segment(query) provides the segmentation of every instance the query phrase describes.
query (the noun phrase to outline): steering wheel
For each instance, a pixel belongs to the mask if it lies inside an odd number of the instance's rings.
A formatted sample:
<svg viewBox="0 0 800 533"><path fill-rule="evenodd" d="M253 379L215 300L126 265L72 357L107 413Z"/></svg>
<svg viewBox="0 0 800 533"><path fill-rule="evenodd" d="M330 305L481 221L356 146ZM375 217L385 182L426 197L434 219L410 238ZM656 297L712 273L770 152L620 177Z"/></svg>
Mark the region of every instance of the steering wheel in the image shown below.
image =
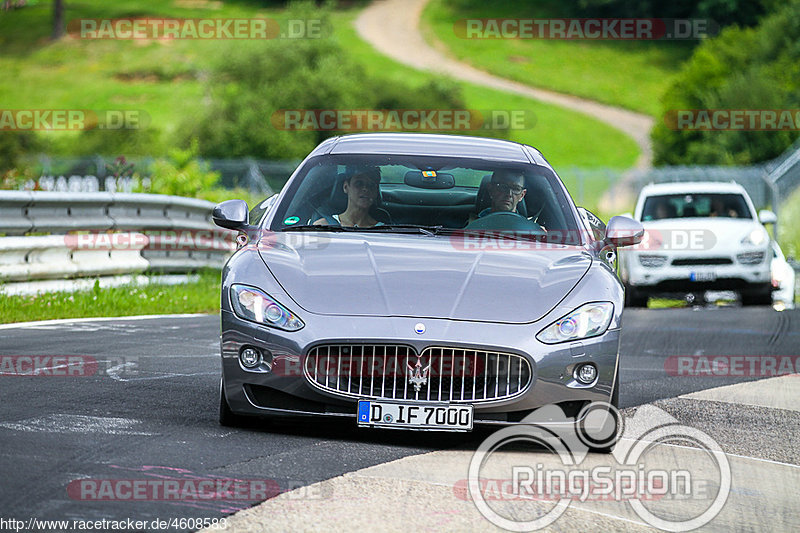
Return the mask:
<svg viewBox="0 0 800 533"><path fill-rule="evenodd" d="M487 214L469 223L464 229L467 230L482 230L515 231L531 233L541 235L546 235L546 231L539 224L528 219L518 213L509 211L495 211Z"/></svg>

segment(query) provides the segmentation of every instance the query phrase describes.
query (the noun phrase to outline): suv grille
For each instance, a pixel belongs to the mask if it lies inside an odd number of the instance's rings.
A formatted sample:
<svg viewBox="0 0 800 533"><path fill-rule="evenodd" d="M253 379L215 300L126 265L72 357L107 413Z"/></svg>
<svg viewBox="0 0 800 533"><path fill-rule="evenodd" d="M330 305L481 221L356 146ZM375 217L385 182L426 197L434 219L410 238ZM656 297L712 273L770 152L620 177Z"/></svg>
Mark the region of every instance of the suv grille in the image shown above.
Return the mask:
<svg viewBox="0 0 800 533"><path fill-rule="evenodd" d="M304 365L304 373L311 384L325 391L350 398L477 403L512 398L523 394L532 381L531 365L525 357L519 355L449 347L428 347L419 356L412 347L400 345L382 345L340 344L318 346L310 350Z"/></svg>
<svg viewBox="0 0 800 533"><path fill-rule="evenodd" d="M705 258L679 258L672 261L672 266L692 266L715 265L729 265L734 263L730 257L707 257Z"/></svg>

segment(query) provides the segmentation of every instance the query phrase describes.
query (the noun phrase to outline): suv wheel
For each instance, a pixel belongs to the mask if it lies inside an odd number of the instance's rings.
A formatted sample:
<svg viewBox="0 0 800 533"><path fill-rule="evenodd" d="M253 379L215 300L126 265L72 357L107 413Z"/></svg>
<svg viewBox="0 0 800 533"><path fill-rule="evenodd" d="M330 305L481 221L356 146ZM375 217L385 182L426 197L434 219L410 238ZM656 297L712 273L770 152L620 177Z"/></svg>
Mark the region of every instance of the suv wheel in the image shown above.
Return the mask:
<svg viewBox="0 0 800 533"><path fill-rule="evenodd" d="M631 286L626 284L625 287L625 304L627 307L638 308L647 307L648 299L649 298L647 294L640 291Z"/></svg>

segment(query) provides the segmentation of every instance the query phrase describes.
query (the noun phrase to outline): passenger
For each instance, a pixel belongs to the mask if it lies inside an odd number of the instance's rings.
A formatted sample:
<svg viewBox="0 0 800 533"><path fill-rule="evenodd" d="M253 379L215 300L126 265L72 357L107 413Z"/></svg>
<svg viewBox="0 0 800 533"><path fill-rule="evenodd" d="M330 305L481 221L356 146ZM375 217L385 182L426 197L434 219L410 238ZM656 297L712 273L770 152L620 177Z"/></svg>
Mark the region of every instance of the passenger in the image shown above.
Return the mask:
<svg viewBox="0 0 800 533"><path fill-rule="evenodd" d="M731 208L727 206L723 199L717 197L712 199L712 203L711 210L709 214L710 217L724 217L737 218L738 214L736 210Z"/></svg>
<svg viewBox="0 0 800 533"><path fill-rule="evenodd" d="M347 206L344 212L331 215L332 220L321 218L315 221L313 225L333 225L337 224L348 227L369 227L383 225L383 223L376 220L370 215L370 210L375 204L378 197L379 185L381 177L379 167L359 171L344 180L342 186L347 198Z"/></svg>
<svg viewBox="0 0 800 533"><path fill-rule="evenodd" d="M668 200L664 199L659 201L656 205L654 218L652 219L657 220L675 218L675 211L674 207L670 204Z"/></svg>

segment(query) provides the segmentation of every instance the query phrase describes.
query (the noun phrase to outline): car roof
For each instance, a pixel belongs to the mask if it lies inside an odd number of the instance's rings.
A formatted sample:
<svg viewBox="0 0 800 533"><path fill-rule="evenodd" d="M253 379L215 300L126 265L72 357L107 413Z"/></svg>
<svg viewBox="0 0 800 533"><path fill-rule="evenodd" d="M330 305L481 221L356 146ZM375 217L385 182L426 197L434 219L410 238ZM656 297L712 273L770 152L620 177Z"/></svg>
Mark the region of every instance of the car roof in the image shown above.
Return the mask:
<svg viewBox="0 0 800 533"><path fill-rule="evenodd" d="M652 196L673 194L696 193L737 193L746 194L745 189L739 184L732 182L719 182L708 181L704 182L676 182L649 184L642 189L640 196Z"/></svg>
<svg viewBox="0 0 800 533"><path fill-rule="evenodd" d="M331 154L383 154L418 155L482 158L515 162L533 163L551 168L538 150L529 146L506 140L467 136L435 134L403 133L366 133L349 135L329 139L318 146L312 155Z"/></svg>

